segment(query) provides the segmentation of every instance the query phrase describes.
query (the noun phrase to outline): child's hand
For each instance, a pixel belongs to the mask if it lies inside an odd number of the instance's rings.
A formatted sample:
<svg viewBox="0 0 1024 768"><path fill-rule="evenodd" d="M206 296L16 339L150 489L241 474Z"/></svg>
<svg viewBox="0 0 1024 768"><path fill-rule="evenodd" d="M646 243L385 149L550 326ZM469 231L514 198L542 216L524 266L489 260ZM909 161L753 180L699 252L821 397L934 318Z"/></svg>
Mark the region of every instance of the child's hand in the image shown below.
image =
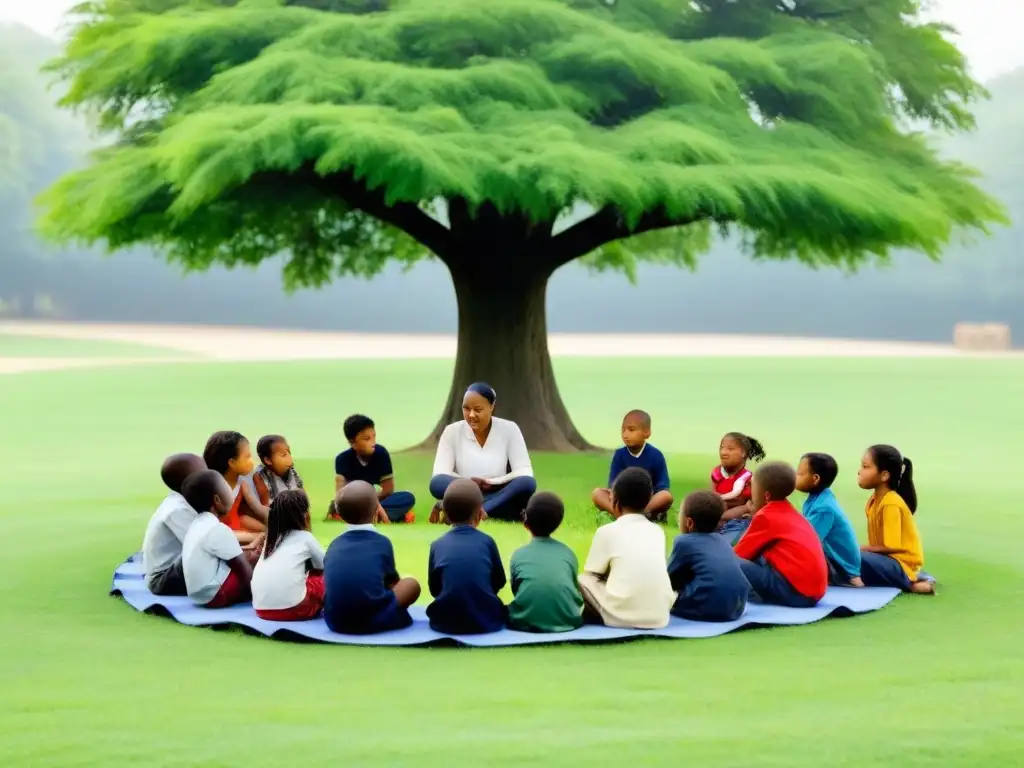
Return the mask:
<svg viewBox="0 0 1024 768"><path fill-rule="evenodd" d="M389 524L390 520L387 515L386 512L380 504L378 504L376 515L376 522L379 524Z"/></svg>

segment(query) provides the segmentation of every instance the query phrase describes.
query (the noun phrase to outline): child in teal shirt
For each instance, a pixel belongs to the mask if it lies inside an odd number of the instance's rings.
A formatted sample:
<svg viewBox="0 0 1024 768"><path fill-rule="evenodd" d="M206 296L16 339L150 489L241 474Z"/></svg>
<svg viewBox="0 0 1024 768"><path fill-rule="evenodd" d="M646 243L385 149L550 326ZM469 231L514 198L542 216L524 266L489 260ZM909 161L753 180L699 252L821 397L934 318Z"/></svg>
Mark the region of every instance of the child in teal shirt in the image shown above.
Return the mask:
<svg viewBox="0 0 1024 768"><path fill-rule="evenodd" d="M796 489L809 495L802 508L802 514L811 524L822 543L829 571L829 583L838 586L862 587L860 547L851 524L843 512L830 486L838 475L838 464L832 456L822 453L808 453L801 458L796 477Z"/></svg>
<svg viewBox="0 0 1024 768"><path fill-rule="evenodd" d="M530 632L565 632L581 627L583 600L577 583L578 559L569 547L551 537L564 518L564 504L558 496L549 492L539 492L531 498L524 513L524 524L533 536L531 542L515 551L510 562L511 586L514 598L509 607L509 628Z"/></svg>

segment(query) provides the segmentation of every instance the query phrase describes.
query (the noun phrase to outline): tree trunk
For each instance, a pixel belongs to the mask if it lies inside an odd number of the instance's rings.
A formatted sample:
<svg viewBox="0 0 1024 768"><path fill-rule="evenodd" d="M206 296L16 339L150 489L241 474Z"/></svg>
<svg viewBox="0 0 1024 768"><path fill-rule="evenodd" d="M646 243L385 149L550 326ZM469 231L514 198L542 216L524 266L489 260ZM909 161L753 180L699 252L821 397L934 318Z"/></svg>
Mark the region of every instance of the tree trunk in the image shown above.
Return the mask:
<svg viewBox="0 0 1024 768"><path fill-rule="evenodd" d="M433 450L445 426L462 419L462 401L467 386L476 381L488 382L497 392L495 415L518 423L529 449L560 452L598 450L583 438L572 422L558 391L548 348L546 321L546 290L550 272L531 270L521 261L519 273L506 268L505 272L451 268L458 306L458 346L451 388L440 419L433 431L417 448Z"/></svg>

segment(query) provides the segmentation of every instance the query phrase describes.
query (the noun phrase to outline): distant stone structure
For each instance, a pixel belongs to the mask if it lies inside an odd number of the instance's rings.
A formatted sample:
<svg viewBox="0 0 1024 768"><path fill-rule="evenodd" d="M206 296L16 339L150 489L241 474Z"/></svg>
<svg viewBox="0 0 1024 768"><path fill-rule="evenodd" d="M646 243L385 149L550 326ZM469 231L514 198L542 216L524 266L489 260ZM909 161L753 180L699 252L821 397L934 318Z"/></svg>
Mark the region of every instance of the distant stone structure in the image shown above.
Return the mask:
<svg viewBox="0 0 1024 768"><path fill-rule="evenodd" d="M1010 328L1007 324L991 323L959 323L954 327L953 336L954 346L965 351L1008 351L1011 347L1011 337Z"/></svg>

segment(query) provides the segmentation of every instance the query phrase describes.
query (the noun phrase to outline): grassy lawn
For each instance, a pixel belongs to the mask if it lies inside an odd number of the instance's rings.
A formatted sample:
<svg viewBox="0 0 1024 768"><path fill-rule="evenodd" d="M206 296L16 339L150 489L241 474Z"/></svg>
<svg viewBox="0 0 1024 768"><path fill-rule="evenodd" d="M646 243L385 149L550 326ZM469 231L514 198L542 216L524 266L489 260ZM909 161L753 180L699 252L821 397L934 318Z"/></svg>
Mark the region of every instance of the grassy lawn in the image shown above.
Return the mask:
<svg viewBox="0 0 1024 768"><path fill-rule="evenodd" d="M164 366L0 376L0 428L7 454L0 503L4 548L0 561L0 765L268 766L333 764L414 766L455 765L672 765L701 760L716 766L942 766L1017 765L1024 748L1022 571L1019 478L1012 466L1024 450L1024 363L1008 360L568 360L555 362L563 395L581 430L590 439L614 447L622 412L640 406L654 415L654 442L667 453L676 496L706 483L721 433L738 428L762 439L771 457L796 460L803 450L832 451L841 463L837 492L862 534L864 497L853 480L861 452L871 442L892 441L916 462L927 570L940 578L938 598L902 597L881 613L803 627L747 631L705 641L647 640L619 645L474 650L349 648L279 643L228 631L197 630L138 613L106 594L114 566L139 547L146 521L163 494L157 471L165 453L200 449L213 429L240 429L253 440L270 431L287 435L320 516L333 488L332 456L343 447L339 422L352 411L366 412L377 420L379 440L394 451L423 438L441 407L451 369L443 362L322 362ZM534 456L538 482L564 495L571 513L561 535L583 558L596 522L587 503L590 489L606 481L607 456ZM442 531L425 523L431 456L397 455L397 482L418 495L421 524L389 527L401 571L424 578L428 542ZM519 527L492 523L487 526L506 559L527 537ZM341 528L318 522L314 530L325 543Z"/></svg>
<svg viewBox="0 0 1024 768"><path fill-rule="evenodd" d="M33 358L47 357L86 358L112 358L125 357L142 358L165 357L189 357L188 353L175 350L122 341L110 341L87 339L67 339L0 333L0 358L10 357Z"/></svg>

